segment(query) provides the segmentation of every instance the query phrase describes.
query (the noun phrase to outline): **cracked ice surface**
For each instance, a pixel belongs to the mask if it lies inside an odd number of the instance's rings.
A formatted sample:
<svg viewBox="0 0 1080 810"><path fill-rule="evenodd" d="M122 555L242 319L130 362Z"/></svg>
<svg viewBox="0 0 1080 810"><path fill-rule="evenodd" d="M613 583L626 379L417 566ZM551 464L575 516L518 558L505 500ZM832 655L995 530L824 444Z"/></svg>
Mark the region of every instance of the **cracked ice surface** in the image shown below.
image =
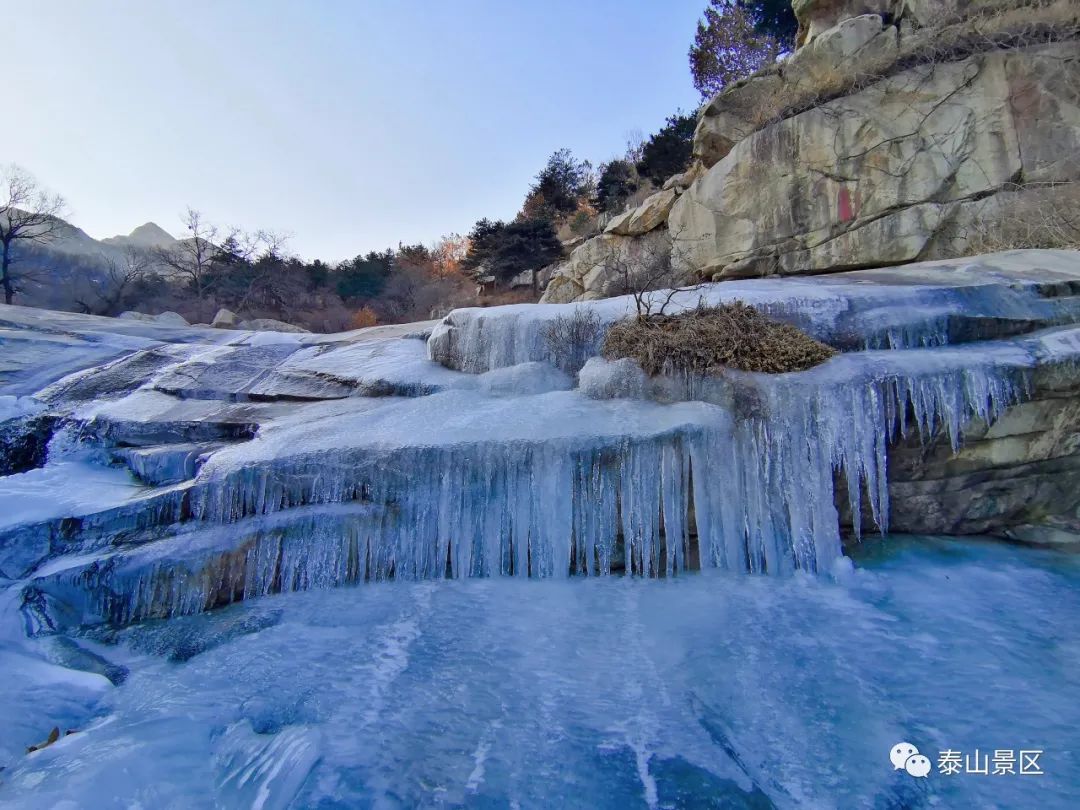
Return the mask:
<svg viewBox="0 0 1080 810"><path fill-rule="evenodd" d="M620 579L525 582L495 579L448 583L395 583L273 597L206 615L136 626L110 637L109 655L131 670L124 684L39 689L32 706L24 689L0 694L8 723L0 730L0 747L8 751L39 738L42 714L78 731L47 749L9 762L0 794L12 807L131 805L152 798L161 806L293 806L461 805L582 808L677 807L708 801L731 807L1021 807L1072 808L1080 769L1072 744L1080 711L1071 696L1080 688L1080 649L1065 617L1080 615L1080 573L1074 557L977 541L891 538L838 581L810 577L752 578L713 573L662 581ZM890 765L887 751L901 738L927 751L1030 747L1045 749L1043 777L910 777ZM22 668L11 671L38 680L38 673Z"/></svg>

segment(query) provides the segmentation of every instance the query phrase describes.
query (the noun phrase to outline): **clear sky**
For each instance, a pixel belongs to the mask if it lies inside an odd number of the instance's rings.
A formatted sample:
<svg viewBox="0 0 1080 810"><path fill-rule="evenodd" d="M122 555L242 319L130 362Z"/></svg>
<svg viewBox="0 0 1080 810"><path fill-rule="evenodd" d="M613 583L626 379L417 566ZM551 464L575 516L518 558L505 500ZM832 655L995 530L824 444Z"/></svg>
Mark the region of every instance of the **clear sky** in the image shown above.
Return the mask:
<svg viewBox="0 0 1080 810"><path fill-rule="evenodd" d="M563 146L596 163L621 153L631 130L654 131L677 108L692 110L698 101L687 67L687 51L706 0L457 0L442 3L399 0L35 0L4 16L5 92L0 130L0 163L18 163L68 200L71 221L96 238L125 233L150 219L179 236L181 212L190 204L218 224L289 232L294 253L332 261L403 242L430 242L446 232L465 232L479 217L510 218L517 212L529 182L554 150Z"/></svg>

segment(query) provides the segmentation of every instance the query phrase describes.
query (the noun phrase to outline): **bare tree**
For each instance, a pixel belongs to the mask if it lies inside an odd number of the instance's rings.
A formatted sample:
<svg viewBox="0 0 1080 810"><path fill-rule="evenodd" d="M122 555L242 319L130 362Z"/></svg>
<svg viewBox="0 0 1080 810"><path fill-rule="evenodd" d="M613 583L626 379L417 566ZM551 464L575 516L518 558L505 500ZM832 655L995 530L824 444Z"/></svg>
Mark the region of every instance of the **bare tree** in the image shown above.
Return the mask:
<svg viewBox="0 0 1080 810"><path fill-rule="evenodd" d="M654 238L651 242L643 240L633 249L613 244L603 262L613 280L606 291L607 295L632 295L639 320L653 315L662 315L675 298L694 291L702 287L702 282L688 279L686 267L690 266L683 253L680 231L676 231L659 240Z"/></svg>
<svg viewBox="0 0 1080 810"><path fill-rule="evenodd" d="M291 317L296 305L305 298L306 281L298 273L299 265L288 253L288 234L266 230L248 233L234 228L223 242L221 248L211 260L218 270L225 268L232 271L218 282L220 292L238 312L251 308L268 308Z"/></svg>
<svg viewBox="0 0 1080 810"><path fill-rule="evenodd" d="M61 217L65 209L65 202L61 196L47 191L39 186L34 177L18 166L9 166L0 173L0 270L0 284L3 288L5 303L10 305L19 291L18 282L12 268L18 259L15 248L20 243L41 245L49 242L58 236L64 224Z"/></svg>
<svg viewBox="0 0 1080 810"><path fill-rule="evenodd" d="M106 269L102 275L96 278L85 278L82 289L77 289L74 296L74 302L85 314L106 315L116 315L122 308L126 297L130 295L134 287L150 273L153 265L153 255L146 251L128 247L120 259L109 257L105 257Z"/></svg>
<svg viewBox="0 0 1080 810"><path fill-rule="evenodd" d="M199 211L188 207L184 219L184 223L188 236L174 244L154 251L157 261L172 271L173 275L187 284L199 301L203 301L210 291L212 276L213 262L219 251L216 243L220 237L219 229L205 220Z"/></svg>
<svg viewBox="0 0 1080 810"><path fill-rule="evenodd" d="M571 374L576 374L585 364L588 359L598 353L604 329L599 315L590 307L577 305L569 315L559 315L547 323L542 332L549 356L555 366Z"/></svg>

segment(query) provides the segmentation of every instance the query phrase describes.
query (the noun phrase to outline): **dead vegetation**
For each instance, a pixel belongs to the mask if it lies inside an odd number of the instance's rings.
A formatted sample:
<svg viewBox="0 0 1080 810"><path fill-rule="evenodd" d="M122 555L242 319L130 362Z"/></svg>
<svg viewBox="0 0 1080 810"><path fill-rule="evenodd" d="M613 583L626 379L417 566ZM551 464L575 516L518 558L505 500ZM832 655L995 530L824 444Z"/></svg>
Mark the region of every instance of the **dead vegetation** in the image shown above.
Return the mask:
<svg viewBox="0 0 1080 810"><path fill-rule="evenodd" d="M1002 193L984 201L981 208L976 211L971 222L957 234L965 243L965 252L970 255L1020 249L1067 249L1080 250L1080 182L1066 182L1040 186L1018 185L1005 188Z"/></svg>
<svg viewBox="0 0 1080 810"><path fill-rule="evenodd" d="M548 322L543 331L543 337L550 357L555 365L564 371L573 374L580 370L588 359L594 354L602 332L602 324L598 314L587 306L576 306L571 315L560 315Z"/></svg>
<svg viewBox="0 0 1080 810"><path fill-rule="evenodd" d="M715 307L703 306L673 315L655 314L642 316L617 323L607 332L601 354L608 360L630 358L638 362L648 374L677 372L713 373L727 367L752 372L781 373L805 370L824 362L835 354L835 350L805 334L794 326L772 320L749 305L737 301Z"/></svg>

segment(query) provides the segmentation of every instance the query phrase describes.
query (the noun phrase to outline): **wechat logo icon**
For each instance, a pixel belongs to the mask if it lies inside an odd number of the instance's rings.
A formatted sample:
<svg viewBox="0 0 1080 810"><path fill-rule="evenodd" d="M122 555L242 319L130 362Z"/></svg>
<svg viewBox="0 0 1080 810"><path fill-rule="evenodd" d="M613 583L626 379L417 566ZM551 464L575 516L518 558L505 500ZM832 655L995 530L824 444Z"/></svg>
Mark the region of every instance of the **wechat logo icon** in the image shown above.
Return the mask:
<svg viewBox="0 0 1080 810"><path fill-rule="evenodd" d="M911 743L899 742L891 748L889 756L895 770L904 770L913 777L920 778L927 777L931 769L930 760L925 756L920 754L918 748Z"/></svg>

